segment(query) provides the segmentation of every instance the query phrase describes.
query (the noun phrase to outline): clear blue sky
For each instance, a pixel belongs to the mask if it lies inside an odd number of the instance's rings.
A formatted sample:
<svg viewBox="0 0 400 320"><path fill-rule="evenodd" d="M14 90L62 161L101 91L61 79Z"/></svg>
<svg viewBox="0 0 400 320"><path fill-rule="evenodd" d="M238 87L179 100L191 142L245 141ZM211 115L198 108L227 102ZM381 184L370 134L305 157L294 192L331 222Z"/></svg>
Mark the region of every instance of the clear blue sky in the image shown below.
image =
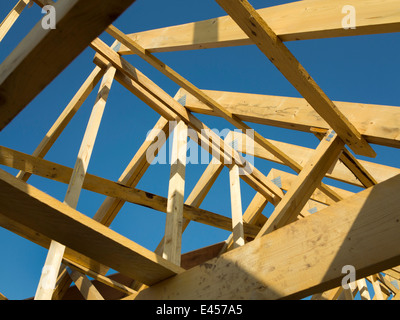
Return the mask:
<svg viewBox="0 0 400 320"><path fill-rule="evenodd" d="M400 34L366 36L294 42L286 44L332 100L399 106ZM255 46L240 47L156 54L157 56L200 88L205 89L300 97L298 93ZM118 178L160 116L116 82L114 82L89 166L88 172L112 180ZM89 47L52 83L0 133L0 144L27 153L32 153L45 134L94 67L92 60L95 53ZM48 251L0 227L0 291L11 299L23 299L34 295L47 252ZM214 0L185 1L181 0L137 0L114 24L125 33L130 33L222 16L226 14ZM127 203L112 224L111 228L152 251L163 236L165 224L165 214ZM45 158L67 166L73 167L96 94L96 88ZM26 9L0 45L0 61L4 60L17 44L42 17L40 9L35 6ZM225 240L230 233L193 222L183 235L183 253L188 251ZM225 168L201 207L230 217L230 202L228 173ZM318 142L312 134L297 132L251 124L259 132L268 138L315 148ZM168 191L169 165L151 166L137 187L166 197ZM128 60L171 95L175 94L179 87L136 57L129 55ZM32 177L28 182L63 202L67 186L39 177ZM77 210L92 217L105 197L83 190ZM392 166L399 167L399 151L378 146L373 146L379 156L369 160ZM206 166L189 164L186 170L186 197L191 190ZM220 130L231 127L226 121L199 116L211 128L215 127ZM242 182L243 209L247 207L256 192ZM4 18L17 1L1 0L0 21ZM270 167L284 168L256 158L254 165L267 175ZM268 1L254 0L250 3L256 8L276 5L291 1ZM101 38L111 46L113 39L104 33ZM344 187L341 183L329 181L333 185ZM2 168L16 175L17 170ZM354 187L346 186L348 190L359 191ZM269 206L265 213L271 212Z"/></svg>

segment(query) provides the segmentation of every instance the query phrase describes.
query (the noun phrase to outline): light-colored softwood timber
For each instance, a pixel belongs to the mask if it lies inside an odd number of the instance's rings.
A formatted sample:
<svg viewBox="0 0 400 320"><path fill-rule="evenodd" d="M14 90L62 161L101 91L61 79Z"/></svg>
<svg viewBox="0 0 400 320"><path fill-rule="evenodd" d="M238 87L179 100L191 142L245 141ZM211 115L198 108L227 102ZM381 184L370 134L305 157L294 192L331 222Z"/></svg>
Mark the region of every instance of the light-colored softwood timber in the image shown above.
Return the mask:
<svg viewBox="0 0 400 320"><path fill-rule="evenodd" d="M231 204L232 225L233 233L232 231L233 249L244 245L245 243L243 227L243 218L241 194L240 184L239 169L236 165L232 165L229 171L230 190Z"/></svg>
<svg viewBox="0 0 400 320"><path fill-rule="evenodd" d="M104 300L104 299L100 293L89 279L83 274L76 270L73 270L68 267L66 268L67 270L69 275L85 299L86 300Z"/></svg>
<svg viewBox="0 0 400 320"><path fill-rule="evenodd" d="M264 148L273 154L290 167L297 172L301 171L301 166L297 163L294 160L277 148L257 132L252 129L246 124L231 113L201 90L199 89L172 69L130 39L118 29L111 25L106 31L130 48L134 53L138 55L162 73L181 86L205 104L211 108L218 114L230 123L240 129L247 134L250 130L253 139ZM280 194L275 192L276 196Z"/></svg>
<svg viewBox="0 0 400 320"><path fill-rule="evenodd" d="M0 300L4 300L2 301L9 300L5 297L7 296L4 296L1 292L0 295Z"/></svg>
<svg viewBox="0 0 400 320"><path fill-rule="evenodd" d="M164 258L180 266L181 262L182 234L185 181L186 161L187 149L188 129L186 124L181 120L176 126L174 130L173 142L171 160L170 178L169 182L167 208L167 213L165 229L163 256Z"/></svg>
<svg viewBox="0 0 400 320"><path fill-rule="evenodd" d="M167 198L127 186L118 182L115 182L86 173L82 188L94 192L105 195L115 200L126 201L151 208L158 211L167 213ZM69 183L72 175L73 169L42 159L38 158L4 147L0 146L0 163L7 166L57 181L63 183ZM231 231L231 220L227 217L206 210L200 209L195 206L190 205L191 201L187 201L183 207L183 211L185 219L190 220ZM254 237L259 231L258 227L245 224L245 235ZM202 191L198 189L194 195ZM193 202L200 200L193 199ZM207 188L211 187L210 183ZM216 171L220 171L218 167ZM103 224L102 221L98 221Z"/></svg>
<svg viewBox="0 0 400 320"><path fill-rule="evenodd" d="M358 159L356 159L354 155L346 148L344 148L342 153L339 158L340 162L344 164L354 175L363 187L367 188L374 185L378 183L374 177L365 168ZM319 140L323 139L324 134L321 130L317 129L313 133ZM332 167L329 171L333 171Z"/></svg>
<svg viewBox="0 0 400 320"><path fill-rule="evenodd" d="M91 277L95 280L119 291L125 294L136 294L135 290L131 289L130 287L113 280L112 278L96 273L87 268L85 268L81 266L77 266L77 265L70 262L65 262L64 260L64 264L73 269L83 274L85 274Z"/></svg>
<svg viewBox="0 0 400 320"><path fill-rule="evenodd" d="M378 284L378 279L376 275L372 275L366 278L371 282L371 283L373 287L374 291L375 294L373 299L376 300L385 300L384 296L379 283Z"/></svg>
<svg viewBox="0 0 400 320"><path fill-rule="evenodd" d="M282 41L292 41L371 34L395 32L400 32L400 4L395 0L377 0L366 2L362 0L331 0L327 1L311 0L305 0L257 10L261 17L265 19L273 30ZM253 44L246 34L240 29L230 16L226 16L217 18L130 34L128 36L150 52L159 52L213 48ZM356 29L344 29L340 23L344 16L340 9L349 4L355 6L357 13L357 22ZM122 45L119 54L129 54L133 53L126 47Z"/></svg>
<svg viewBox="0 0 400 320"><path fill-rule="evenodd" d="M325 175L326 171L335 163L343 150L344 144L340 137L331 130L326 134L313 155L300 173L294 183L284 197L279 203L257 236L258 238L296 220L297 216Z"/></svg>
<svg viewBox="0 0 400 320"><path fill-rule="evenodd" d="M50 247L51 239L37 231L34 230L14 220L0 214L0 226L30 241L47 249ZM66 248L63 259L71 262L84 268L90 269L92 271L98 273L105 274L107 270L106 267L101 265L97 262L92 261L87 257L73 250Z"/></svg>
<svg viewBox="0 0 400 320"><path fill-rule="evenodd" d="M77 206L87 170L102 118L107 100L114 78L116 69L110 65L104 76L100 86L98 95L91 114L88 123L81 145L64 200L64 203L75 209ZM65 245L52 240L35 296L35 300L51 300L56 285L57 277L65 249Z"/></svg>
<svg viewBox="0 0 400 320"><path fill-rule="evenodd" d="M131 289L133 280L119 273L116 273L106 277L97 275L92 273L87 273L89 276L94 277L93 283L106 300L116 300L124 298L128 294L136 294L133 289ZM182 259L181 264L184 269L189 269L217 256L224 242L220 242L209 246L198 249L182 254ZM67 291L63 298L66 300L83 300L82 296L78 291L76 287L72 286ZM77 270L83 272L85 271L77 267Z"/></svg>
<svg viewBox="0 0 400 320"><path fill-rule="evenodd" d="M61 72L109 25L132 4L134 0L115 1L111 0L102 1L100 6L98 1L78 0L71 1L59 1L54 4L57 14L56 29L44 30L40 21L3 62L0 66L0 131ZM25 81L28 76L29 81Z"/></svg>
<svg viewBox="0 0 400 320"><path fill-rule="evenodd" d="M341 155L340 159L332 169L326 175L327 177L350 184L362 187L366 184L370 186L388 179L400 173L400 168L398 168L387 166L377 163L357 159L349 153L347 152ZM312 155L314 151L314 149L309 148L269 139L270 142L287 154L301 165L304 165ZM235 137L238 137L237 142L238 140L237 151L252 155L259 158L278 163L283 164L283 162L255 142L251 146L253 147L246 151L246 145L239 142L244 141L240 137L242 134L238 132L234 132ZM351 170L356 171L358 177Z"/></svg>
<svg viewBox="0 0 400 320"><path fill-rule="evenodd" d="M187 198L185 202L186 205L191 205L197 208L200 206L209 191L222 170L224 166L220 163L210 163L205 170L191 192ZM165 241L163 237L158 245L154 251L155 253L160 255L163 253L164 245ZM182 233L186 230L191 220L184 217L182 227ZM185 266L185 260L181 260L181 267L185 268L191 267L194 265L189 263L189 264ZM135 281L133 288L139 289L143 285Z"/></svg>
<svg viewBox="0 0 400 320"><path fill-rule="evenodd" d="M268 201L262 194L257 192L248 206L244 213L242 217L242 222L257 225L261 227L265 224L267 218L261 214L268 203ZM225 244L221 250L220 254L224 253L227 251L231 250L235 247L234 244L234 238L232 233L225 242ZM271 180L269 173L267 178ZM249 237L244 240L249 240Z"/></svg>
<svg viewBox="0 0 400 320"><path fill-rule="evenodd" d="M147 136L144 142L134 156L118 180L118 183L122 184L128 187L135 187L138 183L154 159L157 155L158 150L161 148L165 141L157 137L161 134L168 138L170 133L169 127L169 123L165 118L161 117L154 126L149 136ZM110 225L125 202L119 198L107 197L99 208L93 218L106 226L110 226ZM151 148L156 151L149 154L148 150Z"/></svg>
<svg viewBox="0 0 400 320"><path fill-rule="evenodd" d="M298 176L284 171L272 168L268 176L269 176L272 181L274 181L279 184L282 189L286 191L290 190L295 182ZM333 201L318 189L311 194L310 199L311 199L324 204L330 205L336 202ZM354 194L354 193L343 189L332 186L328 186L333 190L338 194L339 194L342 199L344 199Z"/></svg>
<svg viewBox="0 0 400 320"><path fill-rule="evenodd" d="M369 294L367 285L365 279L360 279L356 281L358 289L360 294L361 300L371 300L370 294Z"/></svg>
<svg viewBox="0 0 400 320"><path fill-rule="evenodd" d="M242 174L241 178L251 185L258 191L262 192L264 196L270 199L274 196L281 198L282 194L281 190L266 180L264 175L250 164L202 122L190 113L180 104L125 60L112 50L100 40L96 39L91 45L94 49L115 66L124 75L119 75L117 71L116 79L128 89L142 99L151 107L169 120L182 120L199 133L202 137L208 141L212 141L211 147L216 149L217 154L222 158L224 164L233 162L246 170L248 174ZM104 60L98 57L94 62L99 65L108 64ZM143 90L144 86L148 90Z"/></svg>
<svg viewBox="0 0 400 320"><path fill-rule="evenodd" d="M2 22L0 25L0 42L1 42L7 33L18 18L22 12L25 7L26 7L30 0L19 0L18 2Z"/></svg>
<svg viewBox="0 0 400 320"><path fill-rule="evenodd" d="M108 32L120 41L129 45L136 50L135 52L148 62L180 85L189 90L203 101L207 101L208 105L212 107L223 115L224 118L241 129L246 130L251 129L242 122L235 119L213 100L209 98L193 85L173 70L164 64L155 57L147 53L141 48L136 45L120 31L111 25L107 30ZM93 48L106 58L129 77L133 80L132 75L126 71L127 64L123 59L118 57L115 53L110 52L105 45L98 40L91 44ZM194 123L196 119L181 106L179 104L177 110L180 117L191 125L195 129L200 131L206 128L200 123L197 127ZM237 154L233 156L234 151L228 147L219 138L220 146L224 145L224 151L228 151L228 154L232 155L235 162L239 160L239 165L243 167L243 162ZM153 84L153 92L158 92L165 99L168 106L168 101L171 101L170 97L164 93ZM142 75L134 77L136 78L149 88L150 82ZM255 134L260 143L269 143L259 135ZM277 195L281 193L275 189L275 191L270 190ZM175 108L176 108L177 104L176 102L172 100ZM135 76L138 72L136 69ZM273 187L273 186L270 185L266 187Z"/></svg>
<svg viewBox="0 0 400 320"><path fill-rule="evenodd" d="M0 186L1 190L0 197L1 209L0 214L16 221L56 241L130 277L138 279L147 284L152 284L169 277L182 271L182 269L132 241L75 210L69 206L61 202L3 171L0 171Z"/></svg>
<svg viewBox="0 0 400 320"><path fill-rule="evenodd" d="M377 278L383 286L384 286L389 290L395 295L399 292L399 290L392 282L387 279L387 276L383 276L382 274L378 273L376 276Z"/></svg>
<svg viewBox="0 0 400 320"><path fill-rule="evenodd" d="M94 88L98 83L106 71L96 66L93 71L82 85L70 102L63 111L49 130L38 146L32 154L35 157L43 158L47 153L65 128L82 105ZM27 181L31 174L20 171L17 176L17 178Z"/></svg>
<svg viewBox="0 0 400 320"><path fill-rule="evenodd" d="M138 294L137 299L267 299L304 298L311 294L327 290L339 286L343 278L342 267L350 263L355 267L357 280L400 263L400 249L397 244L399 239L398 227L400 222L399 203L396 198L397 191L400 186L400 175L392 178L333 205L316 214L295 222L194 268L144 290Z"/></svg>
<svg viewBox="0 0 400 320"><path fill-rule="evenodd" d="M218 91L202 90L208 95L241 120L251 122L308 132L315 128L329 129L327 122L309 105L305 99L289 97ZM396 120L400 117L399 107L393 106L375 105L371 104L334 101L335 105L344 115L358 130L368 142L386 146L400 148L400 131ZM187 91L180 89L182 96L186 95L186 107L193 112L218 116L212 109L188 93Z"/></svg>
<svg viewBox="0 0 400 320"><path fill-rule="evenodd" d="M354 126L340 111L292 54L265 21L247 1L237 1L217 0L217 2L232 18L242 29L247 35L279 70L286 78L299 92L341 138L356 154L372 157L376 156L375 152Z"/></svg>

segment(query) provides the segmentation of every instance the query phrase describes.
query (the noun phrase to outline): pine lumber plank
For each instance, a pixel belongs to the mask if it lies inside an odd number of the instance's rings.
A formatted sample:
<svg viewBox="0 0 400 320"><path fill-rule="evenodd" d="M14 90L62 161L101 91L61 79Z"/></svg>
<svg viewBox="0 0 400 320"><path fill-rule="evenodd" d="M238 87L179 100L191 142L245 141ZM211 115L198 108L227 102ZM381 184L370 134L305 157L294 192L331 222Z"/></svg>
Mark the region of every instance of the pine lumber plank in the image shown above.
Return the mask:
<svg viewBox="0 0 400 320"><path fill-rule="evenodd" d="M83 139L81 145L64 200L64 203L75 209L77 206L87 170L101 121L105 108L106 103L114 78L116 70L114 67L110 66L106 72L101 83L95 104L91 113ZM35 300L51 300L54 291L59 270L65 250L65 246L57 241L52 241L49 249L35 296Z"/></svg>
<svg viewBox="0 0 400 320"><path fill-rule="evenodd" d="M214 141L211 145L225 162L232 164L232 160L238 165L246 170L247 174L240 175L243 179L258 191L262 192L264 196L270 199L274 197L281 199L282 194L281 190L269 182L261 172L255 168L228 145L217 135L197 118L190 113L180 104L124 59L122 58L99 39L97 39L91 43L92 48L98 52L101 56L95 56L95 63L100 66L108 64L104 60L111 62L121 73L120 75L117 71L116 79L128 89L144 101L151 107L169 120L183 120L201 135L207 141Z"/></svg>
<svg viewBox="0 0 400 320"><path fill-rule="evenodd" d="M325 120L330 126L355 153L364 156L375 157L376 153L347 118L341 112L323 91L279 38L262 18L247 1L225 0L217 0L217 2L232 18L258 47L298 91Z"/></svg>
<svg viewBox="0 0 400 320"><path fill-rule="evenodd" d="M152 157L148 155L148 150L153 147L156 151L160 150L164 142L156 137L160 133L165 135L166 139L168 139L170 133L169 126L169 122L161 116L153 128L150 135L148 136L134 156L119 178L117 182L126 186L134 188L137 185L144 174L157 154L157 152L152 153ZM94 219L109 227L122 207L125 201L119 198L115 198L108 196L101 205L94 215Z"/></svg>
<svg viewBox="0 0 400 320"><path fill-rule="evenodd" d="M127 201L136 204L148 207L161 212L167 212L167 198L135 188L129 187L119 182L115 182L87 173L84 180L82 188L91 191L108 196L112 199L119 200L123 202ZM27 172L63 183L68 183L72 175L73 169L50 161L38 158L1 146L0 147L0 164L4 165L17 169L21 169ZM190 220L231 231L231 219L222 215L198 208L201 199L205 197L206 191L201 189L199 184L197 188L191 193L184 205L183 210L185 219ZM204 177L201 183L207 189L211 188L213 182L216 178L222 168L215 167L210 174L212 181L207 182ZM246 235L254 237L258 232L260 228L246 224L244 225ZM191 206L190 202L196 204ZM101 220L100 223L104 224Z"/></svg>
<svg viewBox="0 0 400 320"><path fill-rule="evenodd" d="M185 181L186 161L187 149L188 129L186 124L181 120L176 126L174 131L171 160L170 176L168 192L167 211L164 240L163 257L179 266L180 266L181 262L182 234Z"/></svg>
<svg viewBox="0 0 400 320"><path fill-rule="evenodd" d="M337 160L344 147L344 144L340 137L332 130L326 134L324 138L320 143L315 152L298 176L294 183L276 207L256 238L258 238L286 225L293 222L304 206L329 169Z"/></svg>
<svg viewBox="0 0 400 320"><path fill-rule="evenodd" d="M245 243L243 227L243 218L240 183L239 169L235 164L229 169L230 192L231 204L232 226L233 233L232 231L233 249L244 245Z"/></svg>
<svg viewBox="0 0 400 320"><path fill-rule="evenodd" d="M44 30L39 22L0 65L0 131L15 117L52 81L98 36L134 2L134 0L125 0L119 1L107 0L100 3L95 0L73 0L69 1L58 1L54 5L57 15L56 29Z"/></svg>
<svg viewBox="0 0 400 320"><path fill-rule="evenodd" d="M371 300L370 294L369 294L367 285L365 279L360 279L356 281L358 289L360 294L361 300Z"/></svg>
<svg viewBox="0 0 400 320"><path fill-rule="evenodd" d="M1 207L0 214L16 221L56 241L130 277L140 279L143 283L152 284L182 271L182 269L105 226L82 214L72 208L24 182L1 170L0 175L0 199Z"/></svg>
<svg viewBox="0 0 400 320"><path fill-rule="evenodd" d="M24 8L25 8L29 1L30 0L19 0L18 2L1 23L0 26L0 42L2 41L5 36L11 28L22 12Z"/></svg>
<svg viewBox="0 0 400 320"><path fill-rule="evenodd" d="M44 158L47 153L65 128L90 94L103 76L106 70L100 68L96 66L92 72L88 77L74 96L57 119L32 154L35 157ZM27 181L31 174L21 171L17 174L17 178Z"/></svg>
<svg viewBox="0 0 400 320"><path fill-rule="evenodd" d="M243 121L251 122L308 132L316 128L322 128L328 130L329 126L317 112L302 98L298 98L242 93L202 90L207 94ZM400 147L399 132L396 120L400 115L399 107L334 101L339 109L356 127L362 134L368 142L391 147ZM182 96L186 95L186 107L193 112L218 116L213 110L181 88L180 90Z"/></svg>
<svg viewBox="0 0 400 320"><path fill-rule="evenodd" d="M85 299L86 300L104 300L104 299L100 293L89 279L83 274L76 270L73 270L68 267L66 268L67 270L69 275Z"/></svg>
<svg viewBox="0 0 400 320"><path fill-rule="evenodd" d="M81 268L83 267L70 262L65 262L63 263L75 270L78 271L83 274L86 274L91 277L95 280L119 291L125 294L135 294L136 292L128 286L125 285L114 280L109 277L96 273L87 268Z"/></svg>
<svg viewBox="0 0 400 320"><path fill-rule="evenodd" d="M258 133L252 129L246 124L231 113L217 102L210 97L205 93L160 60L133 41L118 29L111 25L111 26L107 28L107 32L119 41L127 46L136 54L179 85L212 109L219 115L233 125L245 132L250 129L254 136L254 140L258 142L259 144L278 157L293 169L298 171L302 168L289 157L283 153Z"/></svg>
<svg viewBox="0 0 400 320"><path fill-rule="evenodd" d="M299 98L246 93L240 93L210 90L202 90L208 95L215 100L234 115L243 121L262 124L307 132L311 132L313 128L329 129L329 125L311 106L304 98ZM371 104L334 101L335 105L356 128L369 143L398 148L400 147L400 131L397 120L400 116L400 109L396 106L391 106ZM186 107L191 111L197 113L218 116L212 109L200 101L183 89L180 89L182 97L186 95Z"/></svg>
<svg viewBox="0 0 400 320"><path fill-rule="evenodd" d="M400 168L397 168L384 165L355 158L351 158L355 166L355 162L359 163L359 171L361 166L371 177L367 179L371 182L375 181L379 183L392 177L400 173ZM305 147L279 141L269 139L271 143L275 144L279 148L298 162L299 164L304 165L311 156L314 150L310 148ZM342 161L338 161L330 172L327 172L326 176L333 179L357 186L364 187L363 183L353 174ZM239 143L238 146L238 151L263 159L277 163L284 164L280 160L257 144L255 142L253 150L246 150L245 146ZM366 178L364 183L368 183ZM239 135L239 133L235 133L235 135ZM340 159L342 160L342 155Z"/></svg>
<svg viewBox="0 0 400 320"><path fill-rule="evenodd" d="M351 263L355 267L357 280L367 276L398 265L400 261L400 249L397 244L400 237L398 230L400 219L399 203L396 198L397 191L400 186L400 175L399 175L332 205L315 215L299 220L227 253L140 292L135 299L218 299L222 300L235 299L300 299L316 293L340 286L343 277L342 266Z"/></svg>
<svg viewBox="0 0 400 320"><path fill-rule="evenodd" d="M282 41L293 41L362 35L396 32L400 32L400 4L395 0L376 0L367 2L363 0L332 0L328 1L310 0L302 0L257 10L261 17L266 20L272 29ZM237 25L229 15L217 18L161 28L131 34L127 35L150 52L160 52L214 48L244 45L252 45L253 43L248 37ZM339 8L351 4L357 9L357 24L356 29L343 29L340 23L344 16ZM127 47L121 45L120 54L133 54Z"/></svg>

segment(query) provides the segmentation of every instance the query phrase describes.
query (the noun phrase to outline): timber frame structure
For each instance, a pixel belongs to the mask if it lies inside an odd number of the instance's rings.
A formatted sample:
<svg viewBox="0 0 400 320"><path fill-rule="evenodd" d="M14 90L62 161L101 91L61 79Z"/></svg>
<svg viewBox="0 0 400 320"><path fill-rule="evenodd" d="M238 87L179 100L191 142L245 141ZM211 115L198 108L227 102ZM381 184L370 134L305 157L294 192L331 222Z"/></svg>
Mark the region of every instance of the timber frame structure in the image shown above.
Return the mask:
<svg viewBox="0 0 400 320"><path fill-rule="evenodd" d="M195 23L199 37L193 38L193 23L126 35L111 23L135 1L128 0L60 0L55 3L45 0L33 0L39 6L53 4L58 12L57 29L45 30L38 24L0 65L0 129L4 128L88 46L95 51L93 71L42 140L32 155L0 146L0 164L20 171L16 177L0 169L0 226L49 250L34 299L75 299L79 290L85 299L304 299L353 299L359 291L361 299L400 300L400 200L400 169L358 159L353 154L374 158L373 144L400 148L400 107L331 101L285 45L285 41L400 32L400 2L396 0L307 0L256 10L245 0L215 0L226 11L227 16ZM224 47L255 44L304 98L296 98L201 90L157 58L152 53ZM161 115L152 136L148 137L118 180L112 181L86 172L109 92L114 79ZM154 253L108 228L126 201L166 213L165 235ZM98 82L100 86L74 169L43 159ZM147 150L161 146L156 134L162 132L169 136L169 122L176 122L173 138L173 155L177 159L172 165L167 198L140 190L136 186L148 167ZM188 137L198 142L211 141L209 151L220 156L220 161L211 162L184 201L186 153ZM181 237L190 220L233 232L226 241L181 255ZM232 216L228 217L199 208L224 165L229 169ZM268 139L255 131L249 136L249 122L307 132L320 140L316 150ZM123 55L136 54L182 88L172 97L127 61ZM27 183L32 174L67 184L68 189L63 203ZM94 216L90 218L76 210L82 188L107 196ZM224 141L196 117L196 113L221 117L243 133L232 132ZM297 175L275 169L263 174L243 157L245 153L290 167ZM0 40L4 37L29 0L19 0L0 26ZM357 28L345 30L340 26L344 4L357 7ZM242 209L240 179L257 191L248 208ZM322 183L324 176L366 189L355 193ZM348 287L342 286L343 268L351 261L356 277ZM97 37L105 31L116 39L111 48ZM268 202L275 207L268 218L262 213ZM245 143L233 144L251 138L255 147L251 151ZM208 36L215 26L219 27L218 38ZM291 18L292 24L282 24L282 17ZM110 267L118 274L105 276ZM0 293L0 301L7 297Z"/></svg>

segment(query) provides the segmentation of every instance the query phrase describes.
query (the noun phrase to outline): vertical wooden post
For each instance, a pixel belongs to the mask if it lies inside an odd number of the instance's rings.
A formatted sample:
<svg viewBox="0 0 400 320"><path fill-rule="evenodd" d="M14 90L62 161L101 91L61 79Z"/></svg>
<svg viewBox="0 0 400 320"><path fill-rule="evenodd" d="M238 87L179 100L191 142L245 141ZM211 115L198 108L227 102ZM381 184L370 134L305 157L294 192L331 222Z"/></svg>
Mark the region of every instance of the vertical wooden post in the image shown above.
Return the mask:
<svg viewBox="0 0 400 320"><path fill-rule="evenodd" d="M182 236L183 214L185 178L188 129L186 124L181 120L176 126L173 139L171 162L171 170L168 194L167 211L163 257L168 260L180 266L181 258L181 240Z"/></svg>
<svg viewBox="0 0 400 320"><path fill-rule="evenodd" d="M243 220L243 216L241 198L240 180L239 173L239 167L236 165L232 165L229 170L230 185L231 203L232 224L233 236L233 249L244 245L245 243L244 239Z"/></svg>
<svg viewBox="0 0 400 320"><path fill-rule="evenodd" d="M72 208L76 208L84 179L95 141L110 89L115 75L116 69L111 66L107 71L102 81L97 98L96 102L92 111L75 165L67 191L64 202ZM52 296L65 249L64 245L52 240L49 250L35 296L35 300L50 300Z"/></svg>

